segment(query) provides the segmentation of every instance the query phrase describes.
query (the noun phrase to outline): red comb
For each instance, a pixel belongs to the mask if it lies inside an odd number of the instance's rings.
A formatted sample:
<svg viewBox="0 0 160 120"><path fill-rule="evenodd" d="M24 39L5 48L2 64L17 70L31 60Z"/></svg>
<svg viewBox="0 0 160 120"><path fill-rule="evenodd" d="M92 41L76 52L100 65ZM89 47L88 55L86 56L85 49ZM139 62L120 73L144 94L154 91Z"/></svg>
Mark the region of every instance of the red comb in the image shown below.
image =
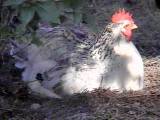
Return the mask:
<svg viewBox="0 0 160 120"><path fill-rule="evenodd" d="M112 22L115 23L117 23L124 20L127 20L131 22L134 22L132 17L132 13L131 15L128 11L127 13L124 9L119 9L117 13L116 11L115 15L114 13L112 17Z"/></svg>

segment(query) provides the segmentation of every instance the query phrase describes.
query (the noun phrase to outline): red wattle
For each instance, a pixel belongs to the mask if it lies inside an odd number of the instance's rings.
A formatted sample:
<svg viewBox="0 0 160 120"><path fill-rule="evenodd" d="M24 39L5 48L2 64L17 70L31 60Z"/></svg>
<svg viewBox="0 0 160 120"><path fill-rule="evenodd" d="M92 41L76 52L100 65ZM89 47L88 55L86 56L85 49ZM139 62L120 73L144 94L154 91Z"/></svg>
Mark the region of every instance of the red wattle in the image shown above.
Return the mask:
<svg viewBox="0 0 160 120"><path fill-rule="evenodd" d="M126 29L123 33L126 38L130 41L131 41L132 33L133 32L129 29Z"/></svg>

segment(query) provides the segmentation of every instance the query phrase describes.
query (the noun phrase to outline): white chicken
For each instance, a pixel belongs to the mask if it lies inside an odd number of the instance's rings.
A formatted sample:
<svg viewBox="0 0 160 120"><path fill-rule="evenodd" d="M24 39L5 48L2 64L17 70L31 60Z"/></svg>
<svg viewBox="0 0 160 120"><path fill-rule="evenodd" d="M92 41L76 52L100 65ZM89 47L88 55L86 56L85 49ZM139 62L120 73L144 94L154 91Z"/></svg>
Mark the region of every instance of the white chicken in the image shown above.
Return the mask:
<svg viewBox="0 0 160 120"><path fill-rule="evenodd" d="M38 93L39 95L44 96L55 98L60 98L62 94L69 94L80 93L86 90L91 91L95 89L100 87L105 89L118 90L122 91L125 90L141 90L143 87L143 76L144 72L143 67L143 62L141 57L138 51L131 41L132 31L133 29L137 28L134 22L131 14L122 9L117 11L112 17L112 22L108 25L106 27L103 33L96 39L86 30L78 31L76 28L67 30L63 27L49 28L41 28L37 31L37 35L38 35L42 44L41 46L37 46L32 44L27 47L21 44L17 44L12 47L11 54L17 59L16 66L19 68L25 68L22 77L23 81L27 82L28 85L34 93ZM39 73L43 79L42 81L37 80L36 77Z"/></svg>

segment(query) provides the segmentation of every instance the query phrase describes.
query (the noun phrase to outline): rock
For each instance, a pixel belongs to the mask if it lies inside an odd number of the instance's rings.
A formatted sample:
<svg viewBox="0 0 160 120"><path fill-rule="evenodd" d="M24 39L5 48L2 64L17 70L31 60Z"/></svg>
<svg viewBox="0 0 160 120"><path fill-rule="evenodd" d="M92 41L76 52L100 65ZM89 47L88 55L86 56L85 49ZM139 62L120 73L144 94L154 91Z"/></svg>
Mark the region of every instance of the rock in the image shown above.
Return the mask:
<svg viewBox="0 0 160 120"><path fill-rule="evenodd" d="M137 113L134 111L129 111L128 113L131 115L135 115Z"/></svg>
<svg viewBox="0 0 160 120"><path fill-rule="evenodd" d="M41 106L41 105L37 103L33 103L30 107L32 110L36 110L40 108Z"/></svg>

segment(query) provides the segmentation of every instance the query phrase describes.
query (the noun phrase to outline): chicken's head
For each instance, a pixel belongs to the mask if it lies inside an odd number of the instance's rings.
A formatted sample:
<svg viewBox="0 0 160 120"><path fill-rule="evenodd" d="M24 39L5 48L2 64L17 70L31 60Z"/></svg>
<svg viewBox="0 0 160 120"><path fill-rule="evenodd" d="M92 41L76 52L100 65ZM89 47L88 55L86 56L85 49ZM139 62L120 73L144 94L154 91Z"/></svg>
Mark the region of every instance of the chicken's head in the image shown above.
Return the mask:
<svg viewBox="0 0 160 120"><path fill-rule="evenodd" d="M132 30L137 28L137 26L134 22L133 17L132 19L132 14L129 14L131 13L125 11L124 9L121 9L119 10L115 13L113 14L112 18L112 22L115 26L119 26L117 27L116 27L115 31L117 32L121 32L127 39L129 41L131 40L132 32Z"/></svg>

